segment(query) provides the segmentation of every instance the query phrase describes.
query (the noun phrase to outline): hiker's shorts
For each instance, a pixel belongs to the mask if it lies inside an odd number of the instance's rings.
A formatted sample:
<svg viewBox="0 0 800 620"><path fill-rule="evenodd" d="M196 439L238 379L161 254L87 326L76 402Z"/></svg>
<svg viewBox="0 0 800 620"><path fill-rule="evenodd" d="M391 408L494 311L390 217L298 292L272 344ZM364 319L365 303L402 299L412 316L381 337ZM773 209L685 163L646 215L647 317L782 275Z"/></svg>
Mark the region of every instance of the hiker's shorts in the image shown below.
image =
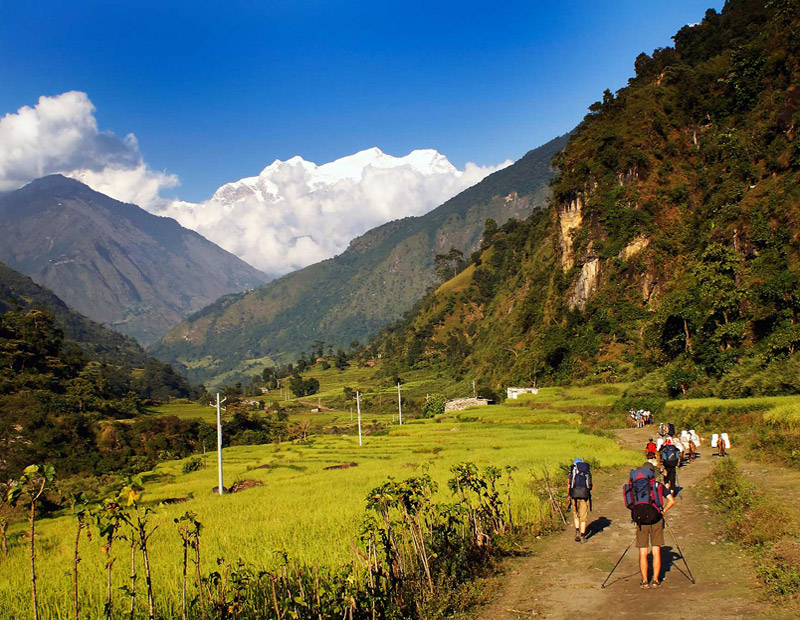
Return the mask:
<svg viewBox="0 0 800 620"><path fill-rule="evenodd" d="M665 543L664 532L664 520L660 519L657 523L649 525L637 525L635 542L637 548L648 548L649 545L663 547Z"/></svg>
<svg viewBox="0 0 800 620"><path fill-rule="evenodd" d="M588 521L589 515L589 500L583 499L573 499L575 513L578 517L579 521L585 522Z"/></svg>

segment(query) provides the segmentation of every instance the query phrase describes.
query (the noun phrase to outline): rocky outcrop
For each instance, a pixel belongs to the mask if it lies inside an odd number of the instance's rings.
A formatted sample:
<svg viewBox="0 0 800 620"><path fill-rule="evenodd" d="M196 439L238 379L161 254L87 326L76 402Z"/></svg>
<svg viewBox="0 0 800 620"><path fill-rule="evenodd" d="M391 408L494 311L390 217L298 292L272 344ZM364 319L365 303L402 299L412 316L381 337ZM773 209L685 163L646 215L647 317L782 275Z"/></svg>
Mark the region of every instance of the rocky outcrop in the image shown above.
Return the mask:
<svg viewBox="0 0 800 620"><path fill-rule="evenodd" d="M568 300L568 305L570 309L578 309L583 310L589 297L597 290L600 272L600 259L596 257L588 259L582 266L579 277L570 294Z"/></svg>
<svg viewBox="0 0 800 620"><path fill-rule="evenodd" d="M584 202L582 196L578 195L572 200L559 206L557 213L559 224L559 240L561 248L561 260L562 268L566 271L570 269L574 263L573 242L572 231L580 227L583 221L582 211Z"/></svg>
<svg viewBox="0 0 800 620"><path fill-rule="evenodd" d="M650 244L650 239L644 236L639 236L629 243L617 256L622 260L628 260L639 253Z"/></svg>

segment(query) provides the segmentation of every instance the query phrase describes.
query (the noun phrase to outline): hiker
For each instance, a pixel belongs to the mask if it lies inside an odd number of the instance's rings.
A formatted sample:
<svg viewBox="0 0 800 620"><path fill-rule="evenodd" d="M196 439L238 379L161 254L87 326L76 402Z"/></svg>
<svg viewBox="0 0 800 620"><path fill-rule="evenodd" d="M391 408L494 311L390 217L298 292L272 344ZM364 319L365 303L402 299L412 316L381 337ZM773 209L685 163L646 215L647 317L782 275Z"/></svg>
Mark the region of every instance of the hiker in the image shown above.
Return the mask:
<svg viewBox="0 0 800 620"><path fill-rule="evenodd" d="M668 437L665 442L660 451L660 460L661 464L664 469L664 478L666 486L669 488L671 496L676 494L676 469L680 463L681 457L681 451L673 440Z"/></svg>
<svg viewBox="0 0 800 620"><path fill-rule="evenodd" d="M645 449L645 454L648 459L651 458L648 454L652 453L654 454L658 452L657 446L652 436L651 435Z"/></svg>
<svg viewBox="0 0 800 620"><path fill-rule="evenodd" d="M664 545L665 514L675 503L674 497L668 493L664 498L664 486L655 479L654 467L649 463L645 463L642 467L631 471L629 481L624 486L623 491L626 505L631 511L631 517L637 528L635 544L639 551L639 563L641 575L640 588L660 588L661 564L660 548ZM648 547L653 551L652 580L648 579L649 568Z"/></svg>
<svg viewBox="0 0 800 620"><path fill-rule="evenodd" d="M568 493L573 509L573 517L575 529L575 542L586 542L586 528L591 506L591 491L593 487L590 466L580 458L576 458L570 470L568 481Z"/></svg>

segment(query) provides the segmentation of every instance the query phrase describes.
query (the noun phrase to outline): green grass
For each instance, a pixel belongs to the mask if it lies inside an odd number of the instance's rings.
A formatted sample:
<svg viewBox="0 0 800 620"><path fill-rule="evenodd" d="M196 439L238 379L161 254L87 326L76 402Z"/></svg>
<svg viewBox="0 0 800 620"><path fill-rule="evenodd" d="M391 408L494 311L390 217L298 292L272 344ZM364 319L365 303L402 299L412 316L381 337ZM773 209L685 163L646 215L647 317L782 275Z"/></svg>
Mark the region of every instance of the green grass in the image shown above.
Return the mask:
<svg viewBox="0 0 800 620"><path fill-rule="evenodd" d="M171 520L191 509L203 524L203 573L215 570L217 556L233 561L239 558L263 567L274 563L276 550L285 550L298 560L329 565L347 562L357 538L366 494L389 476L408 477L427 467L440 486L440 500L453 501L446 489L450 466L467 459L479 465L516 466L512 503L517 522L536 522L542 509L528 484L533 474L546 467L552 472L578 455L606 466L629 465L639 460L638 454L622 450L608 439L579 433L577 416L554 410L533 410L527 407L500 406L475 408L433 420L416 420L402 426L392 426L386 435L366 436L361 448L355 435L315 435L309 445L252 446L232 447L224 450L226 485L240 478L262 481L264 486L221 497L210 494L217 480L213 454L208 456L209 468L183 475L181 461L164 463L148 476L144 501L155 509L152 519L159 527L151 540L154 581L159 600L179 601L180 541ZM38 529L40 592L45 618L67 618L70 558L75 521L69 516L43 520ZM28 577L27 549L21 536L22 523L12 527L12 549L3 566L4 578L0 584L0 606L10 619L27 617ZM82 597L95 618L102 612L103 557L97 539L82 543ZM114 582L121 586L127 570L127 552L122 541L113 551L117 561ZM177 497L192 497L187 503L159 507L157 502ZM358 462L357 468L327 470L323 467L348 462ZM183 414L203 411L186 405ZM122 605L122 594L116 593L118 604Z"/></svg>

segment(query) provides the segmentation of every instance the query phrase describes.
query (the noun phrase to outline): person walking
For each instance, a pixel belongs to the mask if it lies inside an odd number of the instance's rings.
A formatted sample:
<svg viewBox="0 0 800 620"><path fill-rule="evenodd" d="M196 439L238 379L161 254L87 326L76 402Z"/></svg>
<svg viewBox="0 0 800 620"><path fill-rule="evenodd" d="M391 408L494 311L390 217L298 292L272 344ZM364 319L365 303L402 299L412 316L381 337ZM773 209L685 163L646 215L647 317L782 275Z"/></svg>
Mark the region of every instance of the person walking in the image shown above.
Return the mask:
<svg viewBox="0 0 800 620"><path fill-rule="evenodd" d="M664 478L666 485L669 490L671 495L675 495L677 491L676 476L676 469L680 463L681 455L681 451L671 438L667 438L660 451L660 458L661 464L664 469Z"/></svg>
<svg viewBox="0 0 800 620"><path fill-rule="evenodd" d="M591 492L593 487L590 466L580 458L575 458L568 477L568 493L573 509L573 518L575 529L575 542L585 542L588 517L591 509Z"/></svg>
<svg viewBox="0 0 800 620"><path fill-rule="evenodd" d="M676 504L672 494L664 492L665 486L655 479L655 469L651 463L645 462L642 467L631 471L629 483L624 486L625 505L631 510L631 517L636 526L635 544L639 551L639 565L641 576L640 588L646 589L661 587L661 548L665 543L664 537L665 521L664 514ZM652 553L652 579L650 579L650 564L649 557Z"/></svg>

